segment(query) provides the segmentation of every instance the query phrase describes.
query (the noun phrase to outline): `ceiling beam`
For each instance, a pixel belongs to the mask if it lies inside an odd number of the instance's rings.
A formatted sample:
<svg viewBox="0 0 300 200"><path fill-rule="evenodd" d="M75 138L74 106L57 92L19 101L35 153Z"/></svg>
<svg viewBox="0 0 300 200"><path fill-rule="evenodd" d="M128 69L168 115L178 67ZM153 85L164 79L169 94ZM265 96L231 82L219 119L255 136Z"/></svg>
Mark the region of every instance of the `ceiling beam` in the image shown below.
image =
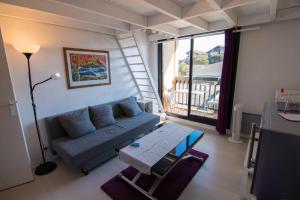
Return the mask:
<svg viewBox="0 0 300 200"><path fill-rule="evenodd" d="M208 4L210 4L214 9L219 10L219 11L230 26L232 26L232 27L237 25L237 21L238 17L237 16L233 10L223 10L223 6L222 5L223 1L221 0L206 0Z"/></svg>
<svg viewBox="0 0 300 200"><path fill-rule="evenodd" d="M257 25L267 23L271 22L270 21L270 15L269 11L264 13L252 15L244 16L239 19L239 26L244 26ZM300 7L292 7L294 8L289 8L280 10L277 12L277 16L275 20L275 22L280 21L284 21L294 19L300 19Z"/></svg>
<svg viewBox="0 0 300 200"><path fill-rule="evenodd" d="M78 8L83 9L90 12L94 12L97 14L117 20L144 27L148 26L147 25L147 20L145 16L123 9L115 5L104 2L106 1L92 0L87 0L89 1L83 0L50 0L52 1L59 2L66 5L71 6Z"/></svg>
<svg viewBox="0 0 300 200"><path fill-rule="evenodd" d="M122 31L129 31L130 27L128 23L123 22L119 21L89 12L86 11L78 8L72 7L58 3L53 1L43 0L44 1L38 0L30 0L30 4L27 0L0 0L0 2L6 3L12 5L18 6L31 9L48 13L66 17L79 21L97 25L98 26L102 26L108 28L110 28Z"/></svg>
<svg viewBox="0 0 300 200"><path fill-rule="evenodd" d="M270 21L274 21L276 19L277 11L278 0L269 0L270 2Z"/></svg>
<svg viewBox="0 0 300 200"><path fill-rule="evenodd" d="M215 31L222 30L230 28L230 27L226 21L224 20L219 20L221 21L217 21L209 23L208 29L210 30L208 31Z"/></svg>
<svg viewBox="0 0 300 200"><path fill-rule="evenodd" d="M208 31L208 22L200 18L194 18L185 20L187 22L193 27L199 29L201 31Z"/></svg>
<svg viewBox="0 0 300 200"><path fill-rule="evenodd" d="M195 3L191 5L183 7L182 12L183 12L182 16L184 19L188 19L200 16L204 14L218 10L218 9L213 8L207 1L201 1L196 3Z"/></svg>
<svg viewBox="0 0 300 200"><path fill-rule="evenodd" d="M177 20L173 17L171 17L167 15L162 14L158 14L158 15L151 16L147 18L148 23L148 27L156 26L157 25L166 24Z"/></svg>
<svg viewBox="0 0 300 200"><path fill-rule="evenodd" d="M221 10L220 12L225 20L226 20L229 25L233 27L237 25L238 21L238 17L236 13L235 14L234 10Z"/></svg>
<svg viewBox="0 0 300 200"><path fill-rule="evenodd" d="M151 27L152 30L157 31L161 33L163 33L171 35L176 37L179 36L179 29L176 28L172 26L165 24L163 25L159 25Z"/></svg>
<svg viewBox="0 0 300 200"><path fill-rule="evenodd" d="M181 7L174 3L173 1L169 0L142 0L142 2L164 14L177 19L181 19Z"/></svg>
<svg viewBox="0 0 300 200"><path fill-rule="evenodd" d="M189 35L195 34L199 33L199 29L198 29L194 27L188 27L180 29L180 36ZM200 31L200 33L202 32L204 31Z"/></svg>
<svg viewBox="0 0 300 200"><path fill-rule="evenodd" d="M265 12L260 14L250 15L240 17L238 22L238 26L251 26L256 25L265 24L270 22L270 14L269 12ZM277 16L274 22L283 21L294 19L300 19L300 7L295 7L291 8L279 10L277 13ZM223 30L231 27L229 25L225 20L222 20L220 21L213 22L208 24L208 30L210 31ZM188 27L186 28L180 29L179 35L190 35L199 32L198 30L193 27ZM153 33L152 40L150 41L154 41L157 40L157 39ZM167 38L162 35L158 38L161 39L165 39Z"/></svg>
<svg viewBox="0 0 300 200"><path fill-rule="evenodd" d="M225 10L234 8L244 6L255 3L259 0L223 0L222 3L222 9L224 9Z"/></svg>
<svg viewBox="0 0 300 200"><path fill-rule="evenodd" d="M114 35L114 31L115 30L106 28L92 24L78 21L70 18L39 11L34 10L30 9L2 3L0 3L0 14L1 16L17 18L19 19L32 21L42 23L72 28L90 31L94 32L107 34L112 35Z"/></svg>
<svg viewBox="0 0 300 200"><path fill-rule="evenodd" d="M286 9L279 10L277 13L276 21L281 21L293 19L299 19L300 17L300 7L298 6L299 7L294 7Z"/></svg>
<svg viewBox="0 0 300 200"><path fill-rule="evenodd" d="M154 26L165 24L170 22L179 20L183 20L189 24L189 25L198 29L201 31L207 31L208 24L205 20L198 18L200 19L194 19L186 20L182 18L182 8L176 4L172 1L168 0L162 0L164 1L158 0L143 0L147 5L161 12L162 14L154 16L148 18L148 27L151 28Z"/></svg>
<svg viewBox="0 0 300 200"><path fill-rule="evenodd" d="M257 2L257 0L223 0L225 1L217 0L203 0L196 3L186 6L182 8L182 19L186 21L189 19L197 17L213 12L220 11L224 17L225 18L226 17L228 23L232 25L237 22L237 17L235 16L234 15L233 11L228 11L229 9L242 6L248 5ZM177 20L173 18L162 14L161 14L153 16L149 17L148 18L148 25L151 26L169 23Z"/></svg>

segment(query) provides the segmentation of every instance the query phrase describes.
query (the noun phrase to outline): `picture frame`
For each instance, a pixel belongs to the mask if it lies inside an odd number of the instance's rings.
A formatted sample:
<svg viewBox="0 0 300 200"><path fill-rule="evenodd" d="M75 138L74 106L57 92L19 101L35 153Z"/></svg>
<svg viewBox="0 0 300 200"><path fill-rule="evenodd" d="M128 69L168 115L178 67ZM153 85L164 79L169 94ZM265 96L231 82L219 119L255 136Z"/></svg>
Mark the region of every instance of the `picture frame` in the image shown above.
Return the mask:
<svg viewBox="0 0 300 200"><path fill-rule="evenodd" d="M68 89L72 89L88 87L107 85L111 84L110 62L109 55L109 51L84 49L63 47L63 50L65 66L66 76Z"/></svg>

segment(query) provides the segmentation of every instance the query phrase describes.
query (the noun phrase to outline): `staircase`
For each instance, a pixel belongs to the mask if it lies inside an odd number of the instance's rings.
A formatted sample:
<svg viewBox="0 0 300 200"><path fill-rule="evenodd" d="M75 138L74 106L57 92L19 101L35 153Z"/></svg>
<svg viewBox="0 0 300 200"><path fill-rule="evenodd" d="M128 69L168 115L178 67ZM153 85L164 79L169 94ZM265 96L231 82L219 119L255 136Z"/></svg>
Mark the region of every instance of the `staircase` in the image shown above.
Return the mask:
<svg viewBox="0 0 300 200"><path fill-rule="evenodd" d="M118 45L125 60L125 62L134 81L142 101L143 100L151 100L153 103L153 112L157 114L165 113L158 93L151 74L148 67L147 67L141 54L141 52L137 42L135 38L134 33L127 33L125 34L120 34L116 36L116 40Z"/></svg>

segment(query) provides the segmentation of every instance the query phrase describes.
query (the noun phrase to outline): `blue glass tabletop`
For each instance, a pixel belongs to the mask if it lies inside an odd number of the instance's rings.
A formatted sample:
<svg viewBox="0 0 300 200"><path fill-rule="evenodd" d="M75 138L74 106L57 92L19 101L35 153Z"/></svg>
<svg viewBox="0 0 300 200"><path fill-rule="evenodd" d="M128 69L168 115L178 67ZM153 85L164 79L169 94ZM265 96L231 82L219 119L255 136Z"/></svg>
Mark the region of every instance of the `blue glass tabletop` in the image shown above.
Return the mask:
<svg viewBox="0 0 300 200"><path fill-rule="evenodd" d="M180 157L185 153L202 137L203 133L204 132L196 130L190 133L192 134L189 135L180 142L170 153L177 157Z"/></svg>
<svg viewBox="0 0 300 200"><path fill-rule="evenodd" d="M204 132L202 131L196 130L192 132L180 142L179 141L178 145L174 148L164 157L157 163L153 166L152 171L161 176L162 176L184 156L188 153L191 148L201 139L204 134Z"/></svg>

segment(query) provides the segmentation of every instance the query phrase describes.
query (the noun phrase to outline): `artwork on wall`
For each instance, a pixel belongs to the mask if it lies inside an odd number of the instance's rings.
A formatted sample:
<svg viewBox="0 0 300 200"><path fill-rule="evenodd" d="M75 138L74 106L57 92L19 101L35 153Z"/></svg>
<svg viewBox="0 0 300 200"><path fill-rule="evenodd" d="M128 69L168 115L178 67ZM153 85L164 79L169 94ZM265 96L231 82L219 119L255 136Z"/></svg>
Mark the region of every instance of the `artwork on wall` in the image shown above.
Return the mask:
<svg viewBox="0 0 300 200"><path fill-rule="evenodd" d="M63 48L65 63L66 73L68 88L71 89L85 87L97 86L102 85L107 85L111 84L110 68L109 57L109 51L95 50L82 49L68 48Z"/></svg>

